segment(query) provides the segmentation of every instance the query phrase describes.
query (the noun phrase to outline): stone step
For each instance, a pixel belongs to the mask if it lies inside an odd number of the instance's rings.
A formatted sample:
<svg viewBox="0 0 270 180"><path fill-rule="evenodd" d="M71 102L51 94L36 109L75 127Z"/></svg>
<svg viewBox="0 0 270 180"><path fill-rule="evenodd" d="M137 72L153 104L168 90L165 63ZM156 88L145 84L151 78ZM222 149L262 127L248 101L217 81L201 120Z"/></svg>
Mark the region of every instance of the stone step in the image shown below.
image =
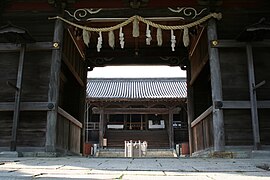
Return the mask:
<svg viewBox="0 0 270 180"><path fill-rule="evenodd" d="M145 157L158 157L162 158L167 157L173 158L171 157L177 157L175 150L171 149L147 149L147 152ZM124 149L100 149L98 153L97 152L97 157L124 157ZM138 157L138 155L133 156L136 157Z"/></svg>

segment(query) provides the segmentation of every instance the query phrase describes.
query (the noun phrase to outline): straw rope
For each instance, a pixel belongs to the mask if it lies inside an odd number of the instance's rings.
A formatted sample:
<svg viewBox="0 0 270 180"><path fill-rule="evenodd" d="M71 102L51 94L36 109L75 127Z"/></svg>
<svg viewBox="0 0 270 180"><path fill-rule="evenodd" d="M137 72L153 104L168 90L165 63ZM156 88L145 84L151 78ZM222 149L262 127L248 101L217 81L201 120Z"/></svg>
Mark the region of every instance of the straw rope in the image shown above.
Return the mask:
<svg viewBox="0 0 270 180"><path fill-rule="evenodd" d="M179 30L196 26L206 21L211 18L221 19L222 18L222 14L220 13L211 13L198 20L188 24L182 25L170 26L158 24L144 18L140 16L136 15L129 18L125 21L114 26L108 27L96 28L84 26L74 23L63 18L59 16L53 17L48 18L51 19L59 19L71 25L84 30L95 32L107 32L119 29L120 28L127 25L132 22L136 19L146 24L148 24L153 27L162 29L163 30Z"/></svg>

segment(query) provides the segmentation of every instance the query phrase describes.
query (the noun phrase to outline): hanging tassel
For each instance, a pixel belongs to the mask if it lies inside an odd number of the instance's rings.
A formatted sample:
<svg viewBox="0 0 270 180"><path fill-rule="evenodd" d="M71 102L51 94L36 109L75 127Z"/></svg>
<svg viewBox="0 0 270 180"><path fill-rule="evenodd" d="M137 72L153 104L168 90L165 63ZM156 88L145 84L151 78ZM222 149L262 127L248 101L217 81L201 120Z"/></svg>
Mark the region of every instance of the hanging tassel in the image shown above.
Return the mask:
<svg viewBox="0 0 270 180"><path fill-rule="evenodd" d="M188 28L184 28L183 37L183 43L185 47L189 46L190 39L189 38Z"/></svg>
<svg viewBox="0 0 270 180"><path fill-rule="evenodd" d="M113 31L109 31L108 36L108 43L111 48L114 49L115 45L115 39L114 32Z"/></svg>
<svg viewBox="0 0 270 180"><path fill-rule="evenodd" d="M124 33L122 31L122 26L119 31L119 38L121 47L123 50L125 42L124 41Z"/></svg>
<svg viewBox="0 0 270 180"><path fill-rule="evenodd" d="M149 45L150 45L151 39L152 41L151 32L149 26L149 24L147 24L146 35L146 44Z"/></svg>
<svg viewBox="0 0 270 180"><path fill-rule="evenodd" d="M97 50L99 53L102 46L102 34L100 31L99 34L97 46Z"/></svg>
<svg viewBox="0 0 270 180"><path fill-rule="evenodd" d="M90 42L91 33L90 32L83 29L83 40L86 46L88 47Z"/></svg>
<svg viewBox="0 0 270 180"><path fill-rule="evenodd" d="M171 31L171 45L172 51L175 51L176 37L175 38L174 33L172 29Z"/></svg>
<svg viewBox="0 0 270 180"><path fill-rule="evenodd" d="M161 28L158 28L157 31L157 44L158 46L162 46L162 32Z"/></svg>
<svg viewBox="0 0 270 180"><path fill-rule="evenodd" d="M133 37L139 37L139 23L136 17L133 22Z"/></svg>

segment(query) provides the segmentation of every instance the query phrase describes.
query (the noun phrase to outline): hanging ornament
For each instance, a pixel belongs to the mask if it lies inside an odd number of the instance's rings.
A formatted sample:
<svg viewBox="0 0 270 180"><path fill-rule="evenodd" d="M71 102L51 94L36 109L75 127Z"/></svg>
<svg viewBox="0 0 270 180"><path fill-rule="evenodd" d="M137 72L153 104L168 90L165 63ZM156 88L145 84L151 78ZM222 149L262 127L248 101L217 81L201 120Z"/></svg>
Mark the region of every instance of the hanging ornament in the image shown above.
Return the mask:
<svg viewBox="0 0 270 180"><path fill-rule="evenodd" d="M157 31L157 44L158 46L162 46L162 32L161 28L158 28Z"/></svg>
<svg viewBox="0 0 270 180"><path fill-rule="evenodd" d="M135 18L133 22L133 37L139 37L139 23L137 18Z"/></svg>
<svg viewBox="0 0 270 180"><path fill-rule="evenodd" d="M146 35L146 44L149 45L150 45L150 43L152 39L151 35L151 31L149 27L149 24L147 24Z"/></svg>
<svg viewBox="0 0 270 180"><path fill-rule="evenodd" d="M115 39L114 32L113 31L109 31L108 35L109 39L108 37L108 43L111 48L114 49L115 45Z"/></svg>
<svg viewBox="0 0 270 180"><path fill-rule="evenodd" d="M88 47L90 42L91 33L90 32L85 30L84 28L83 31L83 40L86 46Z"/></svg>
<svg viewBox="0 0 270 180"><path fill-rule="evenodd" d="M97 50L99 53L102 46L102 34L100 30L99 34L97 46Z"/></svg>
<svg viewBox="0 0 270 180"><path fill-rule="evenodd" d="M172 29L171 31L171 45L172 51L175 51L176 37L175 38L174 33Z"/></svg>
<svg viewBox="0 0 270 180"><path fill-rule="evenodd" d="M188 28L184 28L183 37L183 43L186 48L188 46L190 41L189 37Z"/></svg>
<svg viewBox="0 0 270 180"><path fill-rule="evenodd" d="M122 31L122 27L120 27L119 34L119 38L121 47L123 50L125 42L124 41L124 33Z"/></svg>

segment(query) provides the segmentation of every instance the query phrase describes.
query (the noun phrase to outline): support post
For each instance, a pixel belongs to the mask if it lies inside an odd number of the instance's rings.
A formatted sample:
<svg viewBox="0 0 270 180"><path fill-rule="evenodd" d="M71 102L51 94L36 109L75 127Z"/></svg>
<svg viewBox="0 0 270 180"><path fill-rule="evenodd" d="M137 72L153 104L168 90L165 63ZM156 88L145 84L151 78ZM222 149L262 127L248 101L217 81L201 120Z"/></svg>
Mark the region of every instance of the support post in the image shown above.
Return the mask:
<svg viewBox="0 0 270 180"><path fill-rule="evenodd" d="M260 140L259 127L258 116L257 105L256 90L254 89L255 85L254 65L253 59L253 55L252 48L251 44L247 43L246 48L247 57L248 67L249 86L250 97L251 109L252 120L253 136L254 146L254 150L256 150L260 149Z"/></svg>
<svg viewBox="0 0 270 180"><path fill-rule="evenodd" d="M208 25L207 31L208 39L208 44L209 58L210 66L211 86L212 92L213 114L213 126L214 150L215 152L224 151L225 149L224 125L223 114L223 110L221 109L216 108L215 103L215 102L220 101L222 101L222 88L221 75L219 57L218 49L216 48L212 48L211 45L211 41L217 39L216 21L213 18L209 20Z"/></svg>
<svg viewBox="0 0 270 180"><path fill-rule="evenodd" d="M24 56L25 52L26 44L22 44L20 51L19 63L18 66L17 79L15 97L14 110L13 119L12 130L11 139L10 150L12 151L16 151L17 139L17 129L19 121L20 107L20 102L22 85L23 75Z"/></svg>
<svg viewBox="0 0 270 180"><path fill-rule="evenodd" d="M193 88L190 83L191 81L191 67L189 62L187 72L187 102L188 118L188 126L189 142L189 146L190 156L192 155L193 149L193 134L191 126L191 123L194 119L194 101L193 92Z"/></svg>
<svg viewBox="0 0 270 180"><path fill-rule="evenodd" d="M57 19L55 23L54 37L53 40L54 45L55 49L52 50L52 56L50 73L50 77L48 95L48 102L54 102L55 104L55 109L47 112L46 139L45 147L45 151L50 152L55 152L56 150L56 132L57 120L59 97L60 76L61 66L62 50L63 28L63 23L62 21Z"/></svg>
<svg viewBox="0 0 270 180"><path fill-rule="evenodd" d="M104 130L103 132L104 128L104 117L105 117L104 113L104 109L102 108L101 107L100 113L99 128L99 144L100 148L103 148L103 142Z"/></svg>
<svg viewBox="0 0 270 180"><path fill-rule="evenodd" d="M169 111L169 128L168 126L169 130L169 138L170 148L174 148L174 136L173 121L173 112L171 108Z"/></svg>

